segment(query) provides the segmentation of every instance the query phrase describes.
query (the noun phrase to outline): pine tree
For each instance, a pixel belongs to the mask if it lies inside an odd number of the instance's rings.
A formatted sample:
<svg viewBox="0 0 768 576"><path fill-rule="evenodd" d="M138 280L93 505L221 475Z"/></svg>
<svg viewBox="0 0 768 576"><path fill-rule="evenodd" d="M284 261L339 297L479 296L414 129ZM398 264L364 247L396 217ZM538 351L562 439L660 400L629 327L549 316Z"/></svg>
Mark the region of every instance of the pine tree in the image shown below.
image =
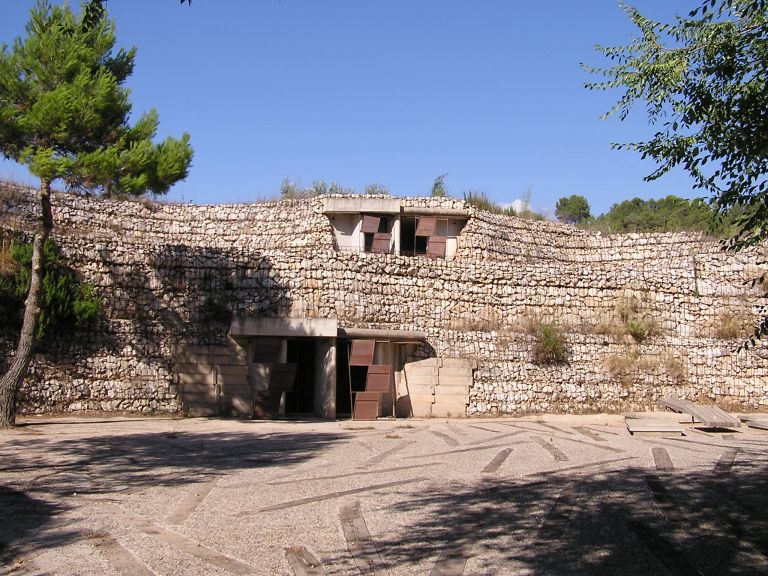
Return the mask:
<svg viewBox="0 0 768 576"><path fill-rule="evenodd" d="M68 5L52 6L45 0L40 0L31 12L24 38L17 38L11 47L0 45L0 153L28 167L41 180L38 192L41 220L33 241L32 273L17 350L9 370L0 380L0 429L14 425L18 391L31 361L40 311L39 301L44 260L43 247L53 228L51 184L60 179L71 189L114 196L166 193L173 184L187 176L193 153L186 133L180 139L168 138L159 143L153 143L158 123L158 114L153 110L145 114L132 126L128 123L131 110L128 88L122 86L133 71L135 49L114 51L116 41L113 23L99 2L86 2L80 14L75 14Z"/></svg>

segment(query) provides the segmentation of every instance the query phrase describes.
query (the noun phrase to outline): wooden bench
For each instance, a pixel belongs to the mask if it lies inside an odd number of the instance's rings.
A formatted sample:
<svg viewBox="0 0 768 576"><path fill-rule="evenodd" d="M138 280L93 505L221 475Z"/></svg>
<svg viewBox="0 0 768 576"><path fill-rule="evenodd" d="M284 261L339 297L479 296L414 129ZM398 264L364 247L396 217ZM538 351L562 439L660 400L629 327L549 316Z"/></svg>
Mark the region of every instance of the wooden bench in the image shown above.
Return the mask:
<svg viewBox="0 0 768 576"><path fill-rule="evenodd" d="M738 419L731 416L716 406L704 406L698 405L690 401L676 398L662 398L659 402L660 405L679 413L685 413L691 415L691 423L699 422L702 428L736 428L742 426Z"/></svg>
<svg viewBox="0 0 768 576"><path fill-rule="evenodd" d="M752 428L764 430L768 430L768 417L764 416L760 417L749 415L740 415L739 418L740 421L745 423L747 427Z"/></svg>

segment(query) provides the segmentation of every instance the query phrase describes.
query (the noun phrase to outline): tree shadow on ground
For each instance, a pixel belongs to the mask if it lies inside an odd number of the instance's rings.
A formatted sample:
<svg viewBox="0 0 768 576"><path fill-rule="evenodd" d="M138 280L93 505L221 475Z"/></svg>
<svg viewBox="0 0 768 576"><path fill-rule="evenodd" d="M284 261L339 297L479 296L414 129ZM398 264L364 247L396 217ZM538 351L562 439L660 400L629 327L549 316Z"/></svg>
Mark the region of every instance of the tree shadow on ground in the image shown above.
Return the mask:
<svg viewBox="0 0 768 576"><path fill-rule="evenodd" d="M10 565L13 558L16 554L13 547L16 542L26 540L34 536L40 531L59 513L65 508L61 505L51 503L41 499L32 497L20 490L6 486L0 485L0 511L2 511L2 521L0 525L0 563L4 566Z"/></svg>
<svg viewBox="0 0 768 576"><path fill-rule="evenodd" d="M401 514L416 509L429 512L392 540L377 539L376 543L387 563L394 567L421 562L454 563L474 558L471 573L478 569L482 574L577 575L625 574L630 575L743 575L768 574L768 473L762 465L740 468L738 475L709 472L681 474L632 469L595 475L552 476L530 480L489 480L473 485L454 484L400 501L392 510Z"/></svg>
<svg viewBox="0 0 768 576"><path fill-rule="evenodd" d="M264 434L240 432L179 432L169 431L80 438L62 437L54 439L36 437L18 438L0 463L0 475L8 474L28 491L55 495L132 493L152 486L197 483L224 473L276 466L283 467L298 464L311 459L345 439L342 435L310 432Z"/></svg>

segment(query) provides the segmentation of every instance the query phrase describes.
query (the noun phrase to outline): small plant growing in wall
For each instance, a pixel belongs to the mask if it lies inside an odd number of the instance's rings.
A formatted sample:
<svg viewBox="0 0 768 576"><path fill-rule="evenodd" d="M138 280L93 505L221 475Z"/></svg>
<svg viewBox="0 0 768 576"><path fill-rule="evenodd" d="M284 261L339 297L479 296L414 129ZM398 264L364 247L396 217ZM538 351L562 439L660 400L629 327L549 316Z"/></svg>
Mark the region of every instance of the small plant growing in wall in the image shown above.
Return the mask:
<svg viewBox="0 0 768 576"><path fill-rule="evenodd" d="M621 324L623 334L630 336L635 342L639 344L652 337L659 335L660 331L658 323L652 318L642 312L640 301L635 297L621 298L616 305L616 314Z"/></svg>
<svg viewBox="0 0 768 576"><path fill-rule="evenodd" d="M554 323L541 322L533 325L532 330L535 338L534 353L534 363L540 365L568 364L568 353L565 335L561 328Z"/></svg>

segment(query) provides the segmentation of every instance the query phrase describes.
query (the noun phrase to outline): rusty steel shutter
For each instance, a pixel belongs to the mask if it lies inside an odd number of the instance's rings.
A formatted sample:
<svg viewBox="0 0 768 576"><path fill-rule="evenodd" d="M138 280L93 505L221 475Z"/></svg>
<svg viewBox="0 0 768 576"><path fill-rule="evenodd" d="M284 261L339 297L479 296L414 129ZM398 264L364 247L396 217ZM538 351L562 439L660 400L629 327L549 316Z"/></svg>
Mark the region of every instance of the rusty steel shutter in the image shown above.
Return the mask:
<svg viewBox="0 0 768 576"><path fill-rule="evenodd" d="M353 419L356 420L377 420L379 413L379 401L380 393L376 392L357 392L355 396Z"/></svg>
<svg viewBox="0 0 768 576"><path fill-rule="evenodd" d="M391 239L391 233L375 233L374 235L373 242L371 248L371 252L378 253L389 253L390 249Z"/></svg>
<svg viewBox="0 0 768 576"><path fill-rule="evenodd" d="M445 257L446 249L446 237L438 236L432 236L429 240L427 248L427 255L434 258Z"/></svg>
<svg viewBox="0 0 768 576"><path fill-rule="evenodd" d="M418 217L418 223L416 229L415 236L431 236L435 233L436 225L436 217Z"/></svg>
<svg viewBox="0 0 768 576"><path fill-rule="evenodd" d="M380 223L380 218L375 216L363 215L361 230L364 233L374 233L378 232L379 227Z"/></svg>
<svg viewBox="0 0 768 576"><path fill-rule="evenodd" d="M367 372L366 385L365 391L370 392L389 392L390 376L390 365L370 365Z"/></svg>
<svg viewBox="0 0 768 576"><path fill-rule="evenodd" d="M375 340L352 340L352 347L349 362L349 366L369 366L373 363L375 344Z"/></svg>

